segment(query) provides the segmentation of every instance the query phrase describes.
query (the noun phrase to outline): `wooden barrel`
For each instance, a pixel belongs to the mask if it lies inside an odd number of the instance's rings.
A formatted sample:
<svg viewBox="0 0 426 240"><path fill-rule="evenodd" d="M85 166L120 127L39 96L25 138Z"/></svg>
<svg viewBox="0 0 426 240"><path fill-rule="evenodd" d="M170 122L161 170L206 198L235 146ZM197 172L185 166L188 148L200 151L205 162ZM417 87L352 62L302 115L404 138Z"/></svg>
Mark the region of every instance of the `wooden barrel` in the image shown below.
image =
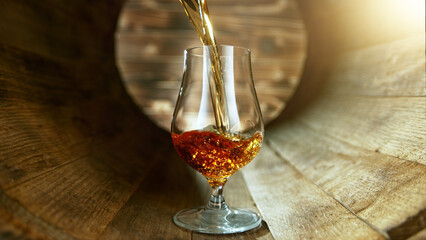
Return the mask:
<svg viewBox="0 0 426 240"><path fill-rule="evenodd" d="M281 114L272 117L266 131L265 143L256 159L239 173L232 177L226 188L225 196L230 205L248 208L260 212L264 220L262 227L254 231L226 236L213 236L193 233L176 227L172 221L173 214L182 208L205 204L209 190L202 178L180 161L171 144L169 133L158 126L141 111L127 82L123 84L116 62L115 33L123 0L105 1L42 1L0 0L0 239L301 239L426 239L426 156L426 131L424 1L361 0L357 1L298 1L302 19L289 11L282 23L293 20L305 24L307 34L307 55L303 71L294 94ZM250 3L271 6L264 11L275 11L275 6L292 6L296 1L267 0ZM169 1L140 0L131 2L147 6L161 6ZM230 1L217 1L225 6Z"/></svg>
<svg viewBox="0 0 426 240"><path fill-rule="evenodd" d="M129 93L145 114L161 127L170 132L170 122L182 79L183 53L184 49L202 45L194 28L183 11L183 6L174 0L169 0L156 2L150 1L128 0L123 7L119 18L116 35L116 42L117 64L124 83ZM258 1L234 0L231 5L227 0L209 2L209 10L214 26L214 30L218 44L242 46L251 49L253 74L264 120L267 123L276 118L282 111L298 84L306 55L306 30L295 1Z"/></svg>

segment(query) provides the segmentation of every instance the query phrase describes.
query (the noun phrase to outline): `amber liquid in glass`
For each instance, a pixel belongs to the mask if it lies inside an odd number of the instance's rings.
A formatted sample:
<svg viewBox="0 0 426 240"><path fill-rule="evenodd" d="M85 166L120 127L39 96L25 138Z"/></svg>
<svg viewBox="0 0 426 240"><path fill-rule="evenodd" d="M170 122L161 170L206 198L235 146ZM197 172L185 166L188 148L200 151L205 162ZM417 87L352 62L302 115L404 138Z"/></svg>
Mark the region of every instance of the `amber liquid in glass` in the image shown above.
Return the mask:
<svg viewBox="0 0 426 240"><path fill-rule="evenodd" d="M223 185L230 176L238 170L250 162L256 155L260 149L262 141L262 132L257 132L251 137L245 139L238 135L231 138L208 131L202 131L194 130L178 134L172 133L172 138L175 148L182 159L190 166L206 177L212 187L216 186Z"/></svg>
<svg viewBox="0 0 426 240"><path fill-rule="evenodd" d="M219 49L225 51L234 50L234 46L217 46L210 18L205 0L180 0L186 12L199 35L203 45L209 45L209 48L202 48L203 54L203 71L207 70L209 87L213 111L198 110L202 116L196 120L190 117L193 113L187 110L186 105L176 105L174 117L172 121L172 137L173 143L180 157L189 165L206 177L213 191L207 206L182 210L173 216L173 220L176 225L189 230L205 233L220 234L243 232L260 226L261 222L260 215L249 210L228 207L223 196L223 188L227 180L231 175L251 161L259 151L263 138L263 123L253 87L249 93L253 94L254 100L251 105L252 115L239 116L239 112L228 112L231 108L235 111L242 109L234 109L232 103L227 110L221 61L219 57ZM203 124L211 124L210 121L203 121L204 116L210 118L213 113L215 120L215 126L206 126L201 130ZM182 94L186 89L182 87L179 99L199 101L190 97L191 90L186 95ZM247 89L234 89L230 96L230 103L237 101L233 98L237 93ZM251 68L242 70L250 74L248 78L239 78L251 82ZM230 115L232 120L244 124L234 125L230 131ZM188 77L183 80L195 82L200 81L199 77L193 78ZM250 64L250 53L247 49L245 62ZM188 126L177 120L179 117L189 121ZM253 135L242 136L240 132L247 132L252 131ZM233 59L232 62L241 64L243 58ZM211 68L205 69L205 62L210 62ZM191 66L191 62L185 62L185 70L187 65ZM188 54L189 60L196 56ZM224 52L220 52L224 56L229 56Z"/></svg>
<svg viewBox="0 0 426 240"><path fill-rule="evenodd" d="M180 0L186 13L197 32L203 45L208 45L212 46L212 50L210 54L212 73L213 77L210 80L210 90L211 98L216 125L217 132L195 130L178 134L172 133L172 137L175 148L181 157L186 163L205 176L212 187L223 185L231 175L251 161L255 157L259 150L262 142L262 132L257 132L252 136L248 138L244 138L238 135L233 135L229 133L229 121L226 106L225 92L223 84L223 79L220 59L213 28L208 9L206 0Z"/></svg>

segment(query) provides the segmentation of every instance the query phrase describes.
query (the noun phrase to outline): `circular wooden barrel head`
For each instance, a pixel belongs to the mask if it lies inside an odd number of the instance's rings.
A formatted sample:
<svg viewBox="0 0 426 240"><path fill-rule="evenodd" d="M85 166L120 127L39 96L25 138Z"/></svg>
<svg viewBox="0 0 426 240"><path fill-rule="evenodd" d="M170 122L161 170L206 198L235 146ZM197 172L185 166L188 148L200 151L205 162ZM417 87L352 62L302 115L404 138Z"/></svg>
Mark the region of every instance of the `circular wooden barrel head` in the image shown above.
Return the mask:
<svg viewBox="0 0 426 240"><path fill-rule="evenodd" d="M183 63L183 53L186 48L202 45L182 6L173 0L154 2L147 1L127 1L122 10L118 24L116 44L117 50L117 62L124 82L129 93L147 116L164 129L169 130L172 114L181 82ZM252 62L254 79L264 119L266 123L277 117L283 110L298 84L302 71L306 53L306 37L305 28L297 6L296 1L251 1L239 0L231 3L224 1L208 1L209 10L214 27L218 44L224 44L241 46L252 49Z"/></svg>

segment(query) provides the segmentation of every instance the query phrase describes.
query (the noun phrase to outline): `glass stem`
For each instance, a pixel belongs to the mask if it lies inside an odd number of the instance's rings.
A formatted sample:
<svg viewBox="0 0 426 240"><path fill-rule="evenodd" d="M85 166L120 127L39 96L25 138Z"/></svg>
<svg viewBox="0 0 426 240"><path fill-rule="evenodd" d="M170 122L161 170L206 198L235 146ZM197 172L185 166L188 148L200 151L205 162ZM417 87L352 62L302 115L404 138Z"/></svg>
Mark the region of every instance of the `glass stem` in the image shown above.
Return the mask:
<svg viewBox="0 0 426 240"><path fill-rule="evenodd" d="M223 196L223 187L225 186L214 186L212 189L212 193L210 197L209 203L207 205L207 209L214 210L228 210L228 207Z"/></svg>

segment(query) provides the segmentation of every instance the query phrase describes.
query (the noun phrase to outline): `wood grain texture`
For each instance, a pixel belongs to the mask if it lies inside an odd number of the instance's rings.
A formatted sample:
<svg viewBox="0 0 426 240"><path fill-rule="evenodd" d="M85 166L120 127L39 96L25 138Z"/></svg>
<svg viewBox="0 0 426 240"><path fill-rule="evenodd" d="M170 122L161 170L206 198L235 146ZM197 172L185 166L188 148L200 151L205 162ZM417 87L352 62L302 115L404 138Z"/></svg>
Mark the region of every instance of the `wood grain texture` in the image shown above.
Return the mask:
<svg viewBox="0 0 426 240"><path fill-rule="evenodd" d="M158 162L156 166L146 178L114 219L107 227L100 239L128 239L132 238L153 239L159 238L164 239L273 239L265 223L261 228L241 234L221 235L210 235L194 233L177 227L172 221L172 216L181 209L197 206L202 206L207 203L210 192L209 186L204 178L188 167L176 156L171 159L166 159ZM241 207L257 211L254 203L240 174L236 174L227 185L225 189L225 196L230 206Z"/></svg>
<svg viewBox="0 0 426 240"><path fill-rule="evenodd" d="M322 91L323 97L317 100L315 106L305 112L302 121L314 128L350 144L400 158L425 164L426 134L426 119L425 112L426 106L424 78L425 61L424 54L425 47L424 43L425 37L422 35L348 52L336 58L338 63L332 72L330 78ZM355 128L357 131L343 131L341 130Z"/></svg>
<svg viewBox="0 0 426 240"><path fill-rule="evenodd" d="M0 211L0 238L3 239L69 239L75 239L52 224L39 218L27 210L16 200L9 198L1 189L0 198L0 202L1 206Z"/></svg>
<svg viewBox="0 0 426 240"><path fill-rule="evenodd" d="M317 131L302 123L294 123L270 132L270 144L282 156L287 159L306 177L340 202L356 215L384 233L391 231L418 214L426 207L425 195L424 191L426 180L426 169L424 165L417 163L403 160L372 151L365 150L348 144L322 132ZM411 235L426 226L422 223L411 231ZM403 228L406 234L410 234L407 228Z"/></svg>
<svg viewBox="0 0 426 240"><path fill-rule="evenodd" d="M225 187L225 197L230 205L260 211L265 221L260 229L246 233L222 236L197 234L176 227L172 221L173 214L180 209L205 204L209 190L205 180L180 161L172 146L169 134L156 126L133 102L121 80L116 64L114 42L121 38L129 42L129 46L117 45L129 60L122 67L128 90L136 100L167 113L171 110L170 95L175 96L174 71L180 70L178 51L166 43L177 36L177 49L193 43L190 34L193 30L181 11L180 3L167 0L130 0L125 8L130 18L122 17L119 23L121 34L114 34L123 1L20 1L0 0L0 239L7 239L330 239L424 239L426 199L425 131L424 54L424 26L419 33L417 25L405 27L411 20L398 18L400 13L383 1L299 1L310 39L306 67L300 84L284 113L267 129L264 148L242 175L236 174ZM217 36L230 43L252 44L259 54L254 63L259 81L257 88L265 108L279 112L284 106L283 100L291 96L301 70L305 44L304 29L295 1L274 0L236 1L218 0L213 6L220 29ZM384 19L375 14L378 6L383 6ZM165 101L152 101L156 95L164 97ZM155 14L147 13L152 9L158 10ZM241 39L232 38L238 32Z"/></svg>
<svg viewBox="0 0 426 240"><path fill-rule="evenodd" d="M382 28L376 32L365 32L365 38L347 39L346 35L355 22L348 22L349 16L360 14L357 8L347 16L340 15L355 6L348 2L333 2L333 6L325 12L317 11L312 4L302 1L301 6L311 38L306 70L299 87L284 113L272 124L267 133L270 145L284 158L305 176L348 209L383 235L392 239L405 239L426 227L424 221L426 205L424 191L426 187L425 170L425 146L426 103L424 93L424 32L415 28L396 28L393 34ZM365 23L358 22L355 31L371 28ZM364 15L365 21L376 21L377 15ZM363 1L356 4L373 6L377 3ZM326 28L336 23L341 24L338 28ZM320 5L326 8L328 2L324 0ZM328 31L319 36L321 30ZM384 35L378 37L378 31ZM342 19L341 23L335 19Z"/></svg>
<svg viewBox="0 0 426 240"><path fill-rule="evenodd" d="M243 170L244 176L257 205L265 219L269 225L273 236L277 239L307 239L311 238L318 239L383 239L385 238L336 201L331 197L325 193L295 168L285 159L279 156L272 147L269 147L267 143L262 149L256 160Z"/></svg>
<svg viewBox="0 0 426 240"><path fill-rule="evenodd" d="M321 93L324 97L317 99L313 107L306 110L300 119L313 128L350 144L400 158L425 164L426 134L426 118L425 114L426 104L424 93L424 69L425 65L424 51L424 34L411 38L383 44L346 53L337 58L339 63L333 70L330 77ZM365 62L373 59L370 54L376 55L374 69ZM397 60L392 64L388 63L389 56L394 56ZM376 87L375 82L381 82L381 87ZM357 71L348 70L349 66ZM406 62L411 64L403 66ZM342 131L343 128L350 131ZM389 91L385 89L396 89Z"/></svg>
<svg viewBox="0 0 426 240"><path fill-rule="evenodd" d="M422 164L426 164L426 122L425 116L426 102L424 97L410 97L388 98L376 97L372 98L364 97L346 97L330 95L328 97L317 102L319 108L308 111L302 121L324 134L330 135L349 144L411 161L418 162ZM342 129L349 129L343 132Z"/></svg>
<svg viewBox="0 0 426 240"><path fill-rule="evenodd" d="M180 3L173 0L165 0L160 2L154 1L128 1L124 7L120 17L117 34L117 47L118 65L129 93L148 116L164 129L169 130L171 117L177 96L170 93L178 92L182 75L183 57L183 51L187 48L201 45L201 44ZM253 73L261 107L266 123L275 117L285 108L285 103L293 93L300 77L305 54L306 38L303 25L295 1L286 0L265 2L253 1L232 1L232 5L225 1L209 1L209 10L214 26L217 43L247 47L252 50L253 68Z"/></svg>
<svg viewBox="0 0 426 240"><path fill-rule="evenodd" d="M425 34L419 34L414 36L391 42L346 52L340 56L337 61L337 65L330 78L329 83L325 87L326 91L331 93L358 96L382 96L380 97L426 96L425 82L420 80L425 78L425 59L424 55L425 49Z"/></svg>
<svg viewBox="0 0 426 240"><path fill-rule="evenodd" d="M26 238L49 239L98 239L109 225L140 187L151 182L145 178L161 159L173 159L169 154L172 148L168 134L157 128L153 123L140 113L138 108L132 103L120 81L113 53L113 38L114 28L121 2L98 3L81 8L70 8L57 2L38 2L2 1L0 31L0 141L0 218L2 239ZM168 229L164 235L170 235L176 229ZM145 192L148 199L153 193ZM100 24L99 29L91 24ZM80 18L75 21L77 11Z"/></svg>

